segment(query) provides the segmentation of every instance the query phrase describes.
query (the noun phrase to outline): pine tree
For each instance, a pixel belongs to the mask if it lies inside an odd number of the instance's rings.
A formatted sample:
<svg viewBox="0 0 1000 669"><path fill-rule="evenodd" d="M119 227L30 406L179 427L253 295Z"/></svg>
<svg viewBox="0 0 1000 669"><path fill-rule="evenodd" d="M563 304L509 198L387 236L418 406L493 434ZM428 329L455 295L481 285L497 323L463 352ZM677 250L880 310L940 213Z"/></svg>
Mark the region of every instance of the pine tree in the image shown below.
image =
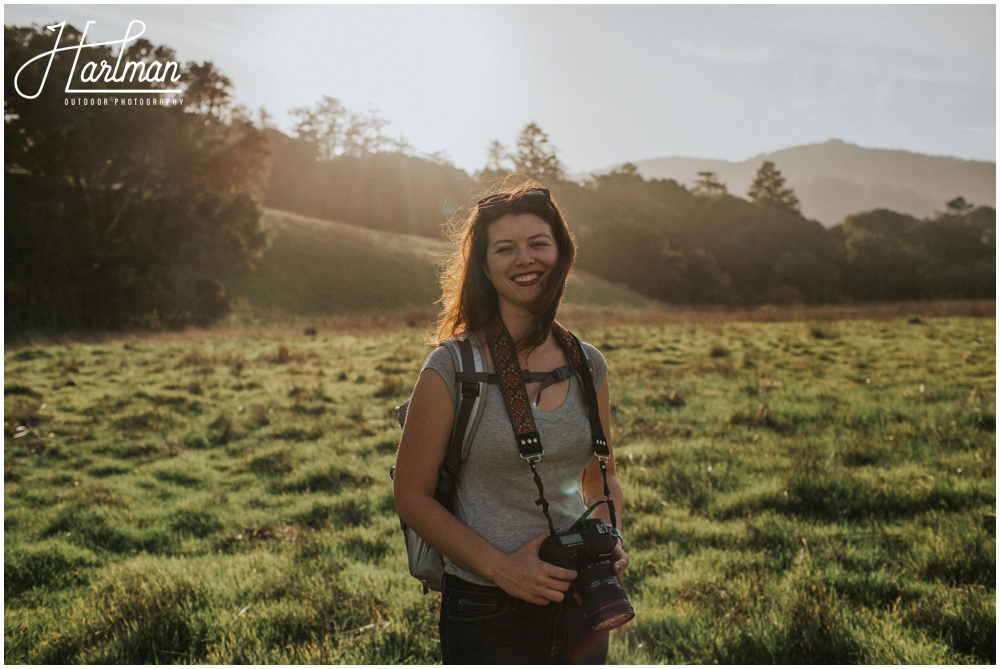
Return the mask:
<svg viewBox="0 0 1000 669"><path fill-rule="evenodd" d="M516 148L511 157L518 172L528 175L545 183L562 180L565 175L565 170L556 153L556 149L550 142L547 134L536 123L529 123L518 137Z"/></svg>
<svg viewBox="0 0 1000 669"><path fill-rule="evenodd" d="M715 173L711 171L700 171L692 192L696 195L706 197L716 197L726 195L728 191L725 183L721 181Z"/></svg>
<svg viewBox="0 0 1000 669"><path fill-rule="evenodd" d="M796 213L800 213L800 204L792 189L785 186L786 180L772 161L765 161L761 166L748 192L748 198L752 202L785 210Z"/></svg>

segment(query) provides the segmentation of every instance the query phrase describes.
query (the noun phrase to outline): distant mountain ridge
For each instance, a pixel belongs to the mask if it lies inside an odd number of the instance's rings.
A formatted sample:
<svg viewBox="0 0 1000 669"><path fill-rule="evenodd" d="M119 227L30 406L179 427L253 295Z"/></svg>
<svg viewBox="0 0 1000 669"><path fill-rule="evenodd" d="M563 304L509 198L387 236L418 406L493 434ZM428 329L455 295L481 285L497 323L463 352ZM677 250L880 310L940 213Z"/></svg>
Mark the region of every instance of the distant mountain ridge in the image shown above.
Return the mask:
<svg viewBox="0 0 1000 669"><path fill-rule="evenodd" d="M834 139L820 144L798 146L756 156L741 162L681 157L672 157L635 161L640 173L645 178L673 179L688 187L693 186L699 171L712 171L726 184L730 194L744 197L760 165L766 161L774 162L798 197L803 214L828 226L837 225L848 215L879 208L883 208L920 217L927 217L945 209L945 203L961 195L972 204L996 207L996 162L968 160L896 150L866 148Z"/></svg>

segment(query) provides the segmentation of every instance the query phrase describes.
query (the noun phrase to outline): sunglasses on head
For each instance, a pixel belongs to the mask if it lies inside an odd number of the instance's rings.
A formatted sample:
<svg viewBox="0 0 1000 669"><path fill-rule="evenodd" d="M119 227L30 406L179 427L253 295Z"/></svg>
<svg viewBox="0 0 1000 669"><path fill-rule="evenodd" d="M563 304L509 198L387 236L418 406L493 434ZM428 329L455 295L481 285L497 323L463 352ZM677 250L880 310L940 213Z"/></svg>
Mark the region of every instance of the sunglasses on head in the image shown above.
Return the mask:
<svg viewBox="0 0 1000 669"><path fill-rule="evenodd" d="M529 188L524 190L511 193L499 193L488 196L478 201L477 206L480 215L489 217L498 216L505 212L512 206L522 206L534 209L544 209L551 206L551 198L549 188Z"/></svg>

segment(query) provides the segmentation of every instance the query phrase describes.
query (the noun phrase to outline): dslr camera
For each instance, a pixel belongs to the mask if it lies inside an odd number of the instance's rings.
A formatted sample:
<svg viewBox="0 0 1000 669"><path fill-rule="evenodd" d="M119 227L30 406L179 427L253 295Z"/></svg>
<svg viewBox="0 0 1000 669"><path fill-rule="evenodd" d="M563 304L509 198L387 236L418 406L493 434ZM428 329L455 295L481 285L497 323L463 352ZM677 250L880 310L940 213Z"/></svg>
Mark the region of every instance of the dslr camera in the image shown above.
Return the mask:
<svg viewBox="0 0 1000 669"><path fill-rule="evenodd" d="M571 590L579 594L588 621L595 630L610 630L622 626L631 620L635 614L613 569L613 554L616 538L612 526L597 518L579 519L568 530L552 534L544 540L539 549L539 557L546 562L565 568L578 571L578 576L572 583Z"/></svg>

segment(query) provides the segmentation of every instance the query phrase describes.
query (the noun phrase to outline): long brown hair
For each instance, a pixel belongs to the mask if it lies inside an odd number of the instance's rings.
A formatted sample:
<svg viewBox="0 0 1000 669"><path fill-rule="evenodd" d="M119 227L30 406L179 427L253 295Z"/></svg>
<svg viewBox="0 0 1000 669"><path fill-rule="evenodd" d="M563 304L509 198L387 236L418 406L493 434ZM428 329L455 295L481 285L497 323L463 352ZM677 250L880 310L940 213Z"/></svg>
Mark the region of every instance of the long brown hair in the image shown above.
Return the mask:
<svg viewBox="0 0 1000 669"><path fill-rule="evenodd" d="M445 265L440 277L442 311L438 319L435 343L466 333L482 332L500 311L496 289L486 274L489 223L507 214L528 213L536 215L549 224L558 252L558 260L546 277L541 294L529 308L533 316L531 325L517 344L519 350L542 345L548 336L564 293L567 280L576 258L576 243L554 199L549 197L549 206L539 208L526 206L520 199L526 192L541 187L536 181L522 181L513 187L507 180L486 195L506 204L498 215L485 215L477 205L453 228L452 238L457 247Z"/></svg>

